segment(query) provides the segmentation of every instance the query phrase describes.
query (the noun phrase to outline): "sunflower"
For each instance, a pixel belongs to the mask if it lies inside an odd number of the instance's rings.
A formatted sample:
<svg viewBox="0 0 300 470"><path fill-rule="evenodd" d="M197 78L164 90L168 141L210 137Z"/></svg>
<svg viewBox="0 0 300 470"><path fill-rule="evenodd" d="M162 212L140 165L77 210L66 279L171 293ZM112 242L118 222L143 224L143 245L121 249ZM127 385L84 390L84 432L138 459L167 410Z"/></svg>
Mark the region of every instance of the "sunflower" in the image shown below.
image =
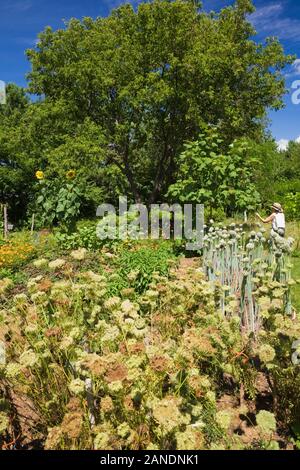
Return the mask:
<svg viewBox="0 0 300 470"><path fill-rule="evenodd" d="M66 175L67 179L74 179L76 175L76 174L75 170L71 170L67 171Z"/></svg>
<svg viewBox="0 0 300 470"><path fill-rule="evenodd" d="M44 172L42 171L37 171L35 174L36 178L39 180L43 180L44 178Z"/></svg>

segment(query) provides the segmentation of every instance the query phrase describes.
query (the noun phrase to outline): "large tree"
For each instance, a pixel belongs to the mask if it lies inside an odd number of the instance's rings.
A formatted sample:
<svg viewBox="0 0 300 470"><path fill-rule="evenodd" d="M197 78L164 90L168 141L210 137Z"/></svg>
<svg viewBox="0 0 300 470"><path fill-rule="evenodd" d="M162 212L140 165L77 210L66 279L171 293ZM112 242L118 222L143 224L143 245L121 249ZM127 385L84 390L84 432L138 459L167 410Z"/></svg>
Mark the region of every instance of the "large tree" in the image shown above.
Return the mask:
<svg viewBox="0 0 300 470"><path fill-rule="evenodd" d="M64 29L54 31L49 27L39 35L39 41L35 49L27 52L32 65L29 90L46 100L41 111L50 115L58 108L62 117L68 111L68 125L57 133L59 114L45 133L47 145L42 144L43 135L37 140L46 159L56 152L59 156L78 136L78 130L88 122L93 128L91 135L99 134L95 142L99 144L98 166L102 169L115 168L124 176L135 200L150 202L161 199L174 179L178 156L182 150L184 142L195 138L205 123L216 125L227 144L237 137L248 136L257 138L262 135L267 108L279 109L282 105L281 98L284 92L284 80L280 72L290 58L285 57L281 46L275 38L262 45L253 41L254 30L246 17L254 11L250 0L238 0L234 6L223 9L219 14L206 14L199 7L198 2L179 0L155 0L150 3L141 3L136 11L131 5L123 5L106 18L71 20ZM91 164L95 166L95 147Z"/></svg>
<svg viewBox="0 0 300 470"><path fill-rule="evenodd" d="M23 216L25 207L28 200L30 182L29 174L30 163L28 157L24 158L21 154L22 144L22 139L19 132L20 123L23 115L25 115L29 106L29 100L24 89L13 84L8 84L6 88L7 99L5 104L0 105L0 203L7 203L10 207L10 219L14 221Z"/></svg>

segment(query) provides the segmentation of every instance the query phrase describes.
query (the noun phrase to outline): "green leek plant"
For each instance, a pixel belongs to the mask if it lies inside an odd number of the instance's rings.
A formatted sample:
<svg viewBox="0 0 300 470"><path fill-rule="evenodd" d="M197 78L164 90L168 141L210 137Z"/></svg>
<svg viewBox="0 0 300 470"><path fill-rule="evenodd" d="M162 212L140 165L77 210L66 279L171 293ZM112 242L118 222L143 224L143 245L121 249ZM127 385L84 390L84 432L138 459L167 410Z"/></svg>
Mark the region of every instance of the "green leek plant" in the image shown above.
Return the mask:
<svg viewBox="0 0 300 470"><path fill-rule="evenodd" d="M229 316L236 313L240 316L242 328L249 332L256 332L260 329L262 306L261 297L269 295L272 300L278 298L282 300L282 307L287 315L292 315L292 306L290 288L293 283L291 276L291 266L289 256L293 242L292 238L286 239L276 235L268 242L264 236L264 229L247 233L243 225L232 224L228 227L211 225L206 231L204 239L203 256L203 265L208 280L220 287L217 291L219 298L219 306L224 316Z"/></svg>

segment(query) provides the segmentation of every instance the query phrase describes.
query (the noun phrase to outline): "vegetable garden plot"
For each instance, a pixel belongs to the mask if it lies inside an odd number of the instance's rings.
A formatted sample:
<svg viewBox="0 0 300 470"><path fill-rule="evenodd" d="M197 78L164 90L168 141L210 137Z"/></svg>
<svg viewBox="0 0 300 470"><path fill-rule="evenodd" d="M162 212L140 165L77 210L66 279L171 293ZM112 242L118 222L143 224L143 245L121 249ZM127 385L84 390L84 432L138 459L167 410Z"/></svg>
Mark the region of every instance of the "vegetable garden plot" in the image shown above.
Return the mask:
<svg viewBox="0 0 300 470"><path fill-rule="evenodd" d="M257 232L253 231L249 234L243 229L243 225L232 224L229 228L213 226L209 228L204 238L203 263L207 278L215 284L220 297L219 301L221 309L224 315L228 315L238 312L241 318L242 325L247 331L257 332L260 327L261 317L265 315L266 304L281 305L287 315L292 315L292 306L290 288L294 282L291 278L291 266L289 256L293 243L293 238L284 239L278 235L267 241L263 234L263 230Z"/></svg>

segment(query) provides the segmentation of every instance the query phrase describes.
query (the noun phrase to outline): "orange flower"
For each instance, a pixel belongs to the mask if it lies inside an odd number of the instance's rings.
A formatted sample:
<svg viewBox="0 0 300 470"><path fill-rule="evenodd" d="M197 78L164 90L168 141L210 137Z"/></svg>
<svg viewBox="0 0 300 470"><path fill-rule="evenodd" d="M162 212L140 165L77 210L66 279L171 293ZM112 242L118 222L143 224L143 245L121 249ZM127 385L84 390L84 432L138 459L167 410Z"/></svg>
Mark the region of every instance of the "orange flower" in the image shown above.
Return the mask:
<svg viewBox="0 0 300 470"><path fill-rule="evenodd" d="M10 240L4 245L0 247L0 266L12 266L17 265L23 261L29 258L34 249L33 246L27 243L22 243L14 240L12 241Z"/></svg>

